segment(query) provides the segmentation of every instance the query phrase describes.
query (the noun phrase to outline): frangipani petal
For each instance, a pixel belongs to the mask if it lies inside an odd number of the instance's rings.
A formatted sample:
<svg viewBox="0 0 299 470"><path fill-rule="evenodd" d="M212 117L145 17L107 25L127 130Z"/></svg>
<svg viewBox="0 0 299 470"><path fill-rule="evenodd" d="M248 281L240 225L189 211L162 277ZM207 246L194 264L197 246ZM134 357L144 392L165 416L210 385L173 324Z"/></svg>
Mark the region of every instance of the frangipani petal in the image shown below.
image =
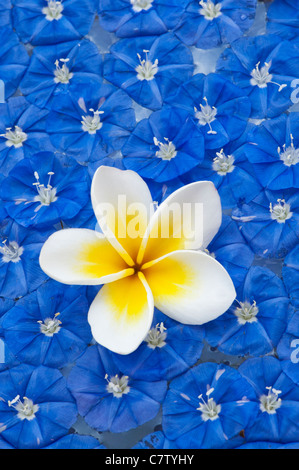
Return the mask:
<svg viewBox="0 0 299 470"><path fill-rule="evenodd" d="M97 342L114 352L121 354L129 354L137 349L149 330L153 319L154 303L151 291L142 273L137 274L104 286L99 292L91 305L88 315L88 320L90 324L93 336Z"/></svg>
<svg viewBox="0 0 299 470"><path fill-rule="evenodd" d="M133 274L134 270L128 267L125 262L113 247L101 233L87 229L63 229L52 234L45 243L42 248L40 255L40 266L47 275L59 282L67 284L97 285L115 281L122 278Z"/></svg>
<svg viewBox="0 0 299 470"><path fill-rule="evenodd" d="M155 306L165 314L179 322L187 324L202 324L210 321L222 314L229 308L236 296L233 283L227 272L215 259L203 252L189 251L185 250L171 253L165 256L153 263L148 263L149 267L143 266L143 272L152 291L154 298Z"/></svg>
<svg viewBox="0 0 299 470"><path fill-rule="evenodd" d="M125 171L110 167L101 166L97 170L92 181L91 191L92 205L100 226L107 238L129 265L133 266L137 256L142 238L145 232L150 219L152 204L152 200L150 192L147 185L137 173L129 170Z"/></svg>
<svg viewBox="0 0 299 470"><path fill-rule="evenodd" d="M179 250L193 250L206 247L211 241L218 231L222 221L221 202L217 190L212 182L205 181L201 181L190 184L179 189L170 195L159 207L152 217L141 245L137 260L141 264L161 257L168 253Z"/></svg>

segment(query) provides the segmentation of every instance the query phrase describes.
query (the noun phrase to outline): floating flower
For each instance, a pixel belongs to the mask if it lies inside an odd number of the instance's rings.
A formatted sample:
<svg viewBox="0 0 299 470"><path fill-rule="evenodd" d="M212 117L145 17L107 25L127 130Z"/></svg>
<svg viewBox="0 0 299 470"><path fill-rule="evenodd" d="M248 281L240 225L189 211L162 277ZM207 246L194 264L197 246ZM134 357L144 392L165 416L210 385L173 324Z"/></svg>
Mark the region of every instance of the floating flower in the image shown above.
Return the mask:
<svg viewBox="0 0 299 470"><path fill-rule="evenodd" d="M2 324L6 344L21 362L36 365L42 364L50 367L59 368L69 365L84 351L91 340L91 334L89 326L86 320L88 308L88 303L82 288L70 287L66 289L54 281L50 281L41 286L38 290L24 297L3 317Z"/></svg>
<svg viewBox="0 0 299 470"><path fill-rule="evenodd" d="M43 366L35 367L25 364L0 372L0 407L1 437L15 448L24 449L34 449L43 447L65 435L76 419L77 411L76 406L66 386L66 381L59 371Z"/></svg>
<svg viewBox="0 0 299 470"><path fill-rule="evenodd" d="M204 157L204 141L203 134L187 112L179 109L167 107L163 107L161 111L158 111L150 115L150 117L139 122L122 150L124 157L123 163L126 168L136 171L143 177L153 179L158 182L163 182L171 180L195 167Z"/></svg>
<svg viewBox="0 0 299 470"><path fill-rule="evenodd" d="M293 66L299 59L299 50L288 41L281 41L281 38L274 35L263 35L261 36L240 38L222 53L217 63L217 71L222 75L230 79L243 90L249 96L252 107L251 118L272 118L277 116L292 105L291 96L292 89L291 86L292 81L297 77L297 73Z"/></svg>
<svg viewBox="0 0 299 470"><path fill-rule="evenodd" d="M69 41L79 39L87 34L90 29L95 16L95 0L27 0L25 4L22 0L12 0L14 8L12 10L13 24L16 31L23 43L30 43L33 45L42 45L57 44L65 41Z"/></svg>
<svg viewBox="0 0 299 470"><path fill-rule="evenodd" d="M175 38L172 33L168 33L159 37L140 37L120 40L110 48L110 53L104 63L104 77L110 82L126 91L135 101L141 105L154 110L161 109L164 99L175 92L176 88L190 78L193 72L193 60L192 55L188 48Z"/></svg>
<svg viewBox="0 0 299 470"><path fill-rule="evenodd" d="M123 432L136 427L155 417L166 394L167 381L149 382L145 371L142 380L135 379L134 375L128 376L121 371L114 363L112 354L100 346L90 346L79 360L69 375L68 385L77 402L79 412L88 424L99 431Z"/></svg>
<svg viewBox="0 0 299 470"><path fill-rule="evenodd" d="M44 246L40 256L40 264L43 270L57 281L70 284L105 285L99 292L90 308L88 316L94 338L102 345L120 354L128 354L134 351L146 336L152 324L154 305L164 313L177 321L189 324L202 324L222 314L231 304L235 296L233 284L225 269L209 255L195 249L207 246L217 232L221 223L221 207L219 197L213 183L201 182L186 186L174 192L154 213L151 195L145 183L136 173L102 166L97 171L93 179L91 191L92 204L102 233L85 229L60 230L51 236ZM173 225L169 218L169 211L173 211L172 217Z"/></svg>
<svg viewBox="0 0 299 470"><path fill-rule="evenodd" d="M194 45L199 48L208 49L218 47L222 44L227 44L241 37L245 31L249 29L255 18L256 0L240 0L236 2L233 0L190 0L184 14L175 31L180 40L189 46Z"/></svg>
<svg viewBox="0 0 299 470"><path fill-rule="evenodd" d="M248 97L244 96L244 92L224 78L219 75L213 73L208 75L196 74L179 88L175 96L170 98L167 102L189 112L193 120L202 132L205 138L205 147L208 149L215 149L225 145L230 141L239 138L245 129L248 118L250 114L250 103Z"/></svg>
<svg viewBox="0 0 299 470"><path fill-rule="evenodd" d="M84 207L88 200L88 177L85 168L77 164L73 159L67 159L67 163L63 164L56 154L49 152L40 152L29 158L24 159L17 164L11 171L8 177L3 181L0 193L3 200L5 209L12 218L25 227L35 226L42 227L48 227L62 220L66 220L77 215L80 210Z"/></svg>
<svg viewBox="0 0 299 470"><path fill-rule="evenodd" d="M269 7L267 14L267 32L272 34L276 34L286 39L297 39L299 34L299 4L298 0L274 0Z"/></svg>
<svg viewBox="0 0 299 470"><path fill-rule="evenodd" d="M243 356L246 355L257 356L271 352L277 345L286 327L289 301L288 297L282 282L271 270L257 266L253 266L249 271L246 277L244 285L232 307L222 316L218 319L206 325L207 339L210 345L227 354ZM275 315L272 314L275 309Z"/></svg>
<svg viewBox="0 0 299 470"><path fill-rule="evenodd" d="M282 270L283 279L292 302L296 308L299 307L299 246L297 245L286 257L284 261L284 266Z"/></svg>
<svg viewBox="0 0 299 470"><path fill-rule="evenodd" d="M144 437L138 444L133 447L133 449L176 449L177 447L175 443L175 442L168 440L165 436L162 431L157 431Z"/></svg>

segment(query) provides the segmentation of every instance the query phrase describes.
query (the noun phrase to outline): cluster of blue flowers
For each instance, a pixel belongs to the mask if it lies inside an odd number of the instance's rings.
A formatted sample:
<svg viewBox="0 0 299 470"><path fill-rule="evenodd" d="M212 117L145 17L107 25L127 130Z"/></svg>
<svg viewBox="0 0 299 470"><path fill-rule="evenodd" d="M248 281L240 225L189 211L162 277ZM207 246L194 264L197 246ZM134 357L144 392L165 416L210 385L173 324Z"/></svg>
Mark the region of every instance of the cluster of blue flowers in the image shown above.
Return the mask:
<svg viewBox="0 0 299 470"><path fill-rule="evenodd" d="M257 0L0 0L0 78L4 84L5 98L0 107L0 340L5 346L5 361L0 366L0 448L104 448L101 432L122 433L156 418L156 429L134 448L299 448L299 113L295 111L299 98L299 0L275 0L263 10L267 16L267 28L261 36L248 34L256 16ZM135 171L144 178L158 204L179 187L200 180L213 181L220 195L223 209L222 226L207 251L228 270L237 291L237 299L226 313L204 326L184 326L156 311L152 327L139 349L127 356L118 355L94 343L87 319L88 309L99 287L66 286L49 279L39 266L39 252L50 234L67 227L95 228L96 224L90 201L91 178L101 164ZM220 47L218 60L211 74L196 73L195 51ZM93 41L93 29L109 40L111 45L104 54ZM84 420L94 437L80 435L80 421Z"/></svg>

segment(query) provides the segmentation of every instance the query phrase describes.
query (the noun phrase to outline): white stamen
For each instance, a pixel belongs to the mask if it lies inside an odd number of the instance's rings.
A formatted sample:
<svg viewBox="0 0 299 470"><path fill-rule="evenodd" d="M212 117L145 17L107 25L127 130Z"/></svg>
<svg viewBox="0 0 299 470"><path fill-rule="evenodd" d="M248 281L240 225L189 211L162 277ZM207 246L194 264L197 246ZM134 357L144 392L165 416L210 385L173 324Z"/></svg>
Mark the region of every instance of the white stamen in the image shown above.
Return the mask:
<svg viewBox="0 0 299 470"><path fill-rule="evenodd" d="M213 421L217 419L218 419L220 411L221 411L221 405L218 405L212 397L208 397L214 392L214 388L210 388L206 393L207 398L209 398L205 401L202 394L198 396L199 400L203 401L201 402L203 403L199 403L199 408L198 406L197 410L201 411L203 421L207 421L209 420Z"/></svg>
<svg viewBox="0 0 299 470"><path fill-rule="evenodd" d="M279 203L273 206L271 202L270 204L270 208L271 218L279 223L285 223L285 221L291 218L293 214L294 213L290 211L291 207L290 204L286 203L284 199L278 199L277 202Z"/></svg>
<svg viewBox="0 0 299 470"><path fill-rule="evenodd" d="M159 147L159 150L155 153L156 157L160 158L163 160L171 160L171 159L176 157L177 153L175 145L167 138L164 137L165 143L160 143L156 137L154 137L154 142L155 146Z"/></svg>
<svg viewBox="0 0 299 470"><path fill-rule="evenodd" d="M280 408L282 401L278 396L282 393L280 390L276 390L276 389L270 386L265 388L268 390L268 394L266 396L265 394L260 397L260 409L262 412L266 412L269 414L275 414L277 409Z"/></svg>
<svg viewBox="0 0 299 470"><path fill-rule="evenodd" d="M141 60L141 55L137 54L140 64L135 69L137 73L137 78L142 81L145 80L150 81L154 79L154 77L158 71L158 59L156 59L153 64L149 59L148 61L148 50L143 50L144 54L145 52L146 59Z"/></svg>
<svg viewBox="0 0 299 470"><path fill-rule="evenodd" d="M267 63L265 62L263 67L259 68L260 62L258 62L253 70L252 69L250 83L253 86L257 86L260 88L266 88L268 84L269 83L276 84L279 88L278 90L279 92L288 85L284 84L280 84L276 82L272 81L273 76L269 72L269 70L271 66L271 61Z"/></svg>
<svg viewBox="0 0 299 470"><path fill-rule="evenodd" d="M34 419L35 417L35 413L39 410L39 406L34 404L32 400L26 397L23 397L23 401L20 400L20 396L18 394L13 400L9 401L8 402L8 406L13 408L17 411L18 411L17 417L22 421L26 419L26 420L30 421Z"/></svg>
<svg viewBox="0 0 299 470"><path fill-rule="evenodd" d="M61 83L65 84L69 83L69 82L73 76L73 74L69 69L66 64L69 60L70 59L60 59L55 61L56 71L55 69L54 74L55 78L54 79L55 83ZM60 67L60 62L62 62L62 67Z"/></svg>
<svg viewBox="0 0 299 470"><path fill-rule="evenodd" d="M152 6L152 4L154 0L130 0L131 5L133 10L138 13L144 10L145 11L149 10Z"/></svg>
<svg viewBox="0 0 299 470"><path fill-rule="evenodd" d="M40 329L41 333L45 334L45 336L49 337L53 337L54 334L56 334L60 331L61 327L62 322L56 318L61 314L59 312L55 314L53 319L51 318L46 318L43 323L42 321L37 321L40 325Z"/></svg>
<svg viewBox="0 0 299 470"><path fill-rule="evenodd" d="M2 255L2 261L6 263L11 262L15 263L20 261L22 255L24 251L24 248L19 246L17 242L15 241L9 242L8 246L7 243L6 245L7 240L4 240L2 243L3 246L0 246L0 252Z"/></svg>
<svg viewBox="0 0 299 470"><path fill-rule="evenodd" d="M41 184L39 180L39 176L37 172L33 172L36 180L36 182L32 184L35 186L38 193L38 195L34 197L34 201L36 202L40 202L41 207L42 206L48 206L53 202L54 202L58 199L56 195L57 190L51 186L50 181L51 183L51 178L54 173L52 172L48 172L49 177L47 186L45 188L44 184Z"/></svg>
<svg viewBox="0 0 299 470"><path fill-rule="evenodd" d="M4 134L0 134L0 137L3 137L7 139L6 144L7 147L11 147L14 146L15 148L19 148L23 146L23 142L27 140L27 134L24 132L22 130L19 126L15 126L14 130L11 129L13 128L6 128L6 133Z"/></svg>
<svg viewBox="0 0 299 470"><path fill-rule="evenodd" d="M222 14L221 11L221 7L222 7L221 3L214 4L211 0L202 0L198 3L202 8L199 9L200 14L204 16L206 20L212 21L213 19L218 17Z"/></svg>
<svg viewBox="0 0 299 470"><path fill-rule="evenodd" d="M126 376L118 377L118 375L112 376L109 381L108 374L107 375L106 373L105 378L108 382L107 389L108 392L113 394L113 396L117 398L121 398L124 394L128 394L130 390L130 388L128 384L129 378L130 377Z"/></svg>
<svg viewBox="0 0 299 470"><path fill-rule="evenodd" d="M299 161L299 148L295 149L293 142L293 138L292 134L290 134L291 142L290 146L286 147L286 144L283 145L283 150L281 153L281 149L282 148L278 147L278 153L280 157L280 161L281 159L285 165L289 167L293 165L296 165Z"/></svg>
<svg viewBox="0 0 299 470"><path fill-rule="evenodd" d="M61 1L49 0L45 0L48 2L48 6L43 8L42 11L48 21L58 20L62 18L62 12L64 8Z"/></svg>
<svg viewBox="0 0 299 470"><path fill-rule="evenodd" d="M239 324L243 325L247 323L250 323L257 322L257 318L256 317L259 311L255 301L254 300L252 304L246 301L244 302L238 302L240 306L235 309L234 313L235 315L238 319Z"/></svg>
<svg viewBox="0 0 299 470"><path fill-rule="evenodd" d="M214 121L217 114L217 109L213 106L214 107L209 106L208 102L206 97L204 97L205 105L200 104L201 111L199 111L195 106L194 108L195 116L198 120L200 125L204 126L208 124L209 128L208 134L217 134L217 132L212 130L211 123L212 122Z"/></svg>
<svg viewBox="0 0 299 470"><path fill-rule="evenodd" d="M220 176L224 176L228 173L231 173L234 169L235 168L234 163L235 159L234 159L233 155L225 155L223 151L223 149L222 148L220 152L216 152L217 157L214 158L212 166L213 170L217 172Z"/></svg>
<svg viewBox="0 0 299 470"><path fill-rule="evenodd" d="M164 326L163 322L159 323L153 328L149 331L144 341L147 342L148 347L152 349L161 348L166 345L166 340L165 342L167 335L166 330L167 330Z"/></svg>
<svg viewBox="0 0 299 470"><path fill-rule="evenodd" d="M93 115L83 116L82 115L82 120L81 122L83 131L87 132L92 135L92 134L96 134L96 132L102 128L103 124L100 119L99 115L104 113L104 111L96 110L98 111L94 111L92 108L88 110L93 113Z"/></svg>

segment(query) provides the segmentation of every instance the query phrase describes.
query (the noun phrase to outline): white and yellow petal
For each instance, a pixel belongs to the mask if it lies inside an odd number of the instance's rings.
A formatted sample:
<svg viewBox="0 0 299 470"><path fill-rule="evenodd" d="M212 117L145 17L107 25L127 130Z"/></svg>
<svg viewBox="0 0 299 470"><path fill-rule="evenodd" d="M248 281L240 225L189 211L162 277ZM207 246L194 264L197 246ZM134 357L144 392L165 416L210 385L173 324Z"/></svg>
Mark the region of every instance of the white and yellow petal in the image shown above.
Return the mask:
<svg viewBox="0 0 299 470"><path fill-rule="evenodd" d="M134 275L104 286L100 290L95 299L91 305L88 315L88 319L92 332L94 338L97 342L110 350L119 354L129 354L136 350L147 334L152 323L154 307L153 297L150 289L142 273L139 273Z"/></svg>
<svg viewBox="0 0 299 470"><path fill-rule="evenodd" d="M200 181L185 186L172 193L158 208L151 220L141 245L137 260L138 263L151 261L171 252L179 250L194 250L207 247L218 231L222 221L221 203L219 195L213 183L206 181Z"/></svg>
<svg viewBox="0 0 299 470"><path fill-rule="evenodd" d="M231 305L234 300L236 295L233 283L229 275L222 265L206 253L186 250L171 253L165 256L153 263L143 266L143 272L153 294L155 306L165 314L179 322L193 325L206 323L216 318L225 312Z"/></svg>
<svg viewBox="0 0 299 470"><path fill-rule="evenodd" d="M67 284L92 285L98 285L114 281L133 274L134 270L128 266L119 254L101 233L87 229L63 229L52 234L45 243L42 248L40 255L40 266L47 275L59 282Z"/></svg>

